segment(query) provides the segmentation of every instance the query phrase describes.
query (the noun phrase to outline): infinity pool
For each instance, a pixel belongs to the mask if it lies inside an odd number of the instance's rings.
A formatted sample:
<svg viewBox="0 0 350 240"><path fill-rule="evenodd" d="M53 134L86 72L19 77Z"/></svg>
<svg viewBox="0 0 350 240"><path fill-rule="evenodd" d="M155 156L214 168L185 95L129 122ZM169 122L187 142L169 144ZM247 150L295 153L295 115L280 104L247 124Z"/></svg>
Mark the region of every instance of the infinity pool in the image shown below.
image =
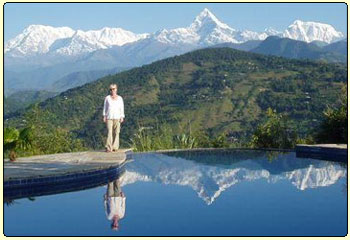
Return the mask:
<svg viewBox="0 0 350 240"><path fill-rule="evenodd" d="M119 176L108 184L74 192L18 199L7 199L4 205L4 232L6 236L345 236L347 232L347 165L335 162L296 158L294 152L283 153L279 152L247 151L200 151L161 153L146 153L134 154L132 160L127 163Z"/></svg>

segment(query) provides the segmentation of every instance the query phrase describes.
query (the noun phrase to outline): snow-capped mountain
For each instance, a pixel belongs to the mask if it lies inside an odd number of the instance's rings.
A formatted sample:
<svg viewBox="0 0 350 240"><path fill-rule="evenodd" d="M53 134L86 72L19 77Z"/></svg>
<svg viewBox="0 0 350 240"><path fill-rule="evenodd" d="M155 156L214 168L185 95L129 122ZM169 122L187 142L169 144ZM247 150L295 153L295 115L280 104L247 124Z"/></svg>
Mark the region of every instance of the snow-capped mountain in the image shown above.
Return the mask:
<svg viewBox="0 0 350 240"><path fill-rule="evenodd" d="M251 159L251 157L237 163L233 163L229 166L211 165L202 164L195 161L190 161L184 158L178 157L168 156L164 154L153 154L135 155L135 162L131 162L126 165L126 170L121 183L122 186L134 183L138 181L151 182L155 182L163 184L174 184L182 186L188 186L194 190L200 198L204 200L209 205L213 203L225 190L235 185L245 181L249 181L264 180L272 184L283 180L287 180L298 189L302 191L311 188L325 187L334 184L341 178L346 176L346 169L337 164L323 161L300 159L295 159L295 153L291 153L286 155L281 155L272 164L282 170L278 174L274 173L272 169L265 168L262 164L268 160L262 155ZM291 159L295 163L300 167L289 166ZM271 162L265 165L270 166Z"/></svg>
<svg viewBox="0 0 350 240"><path fill-rule="evenodd" d="M13 56L19 56L52 53L57 53L61 55L78 55L83 53L92 52L101 49L106 49L115 46L121 46L127 43L133 42L148 37L149 34L136 34L120 28L109 28L105 27L100 30L83 31L79 30L75 31L68 27L54 28L49 26L35 25L31 25L23 31L24 32L8 42L5 46L5 53L10 54Z"/></svg>
<svg viewBox="0 0 350 240"><path fill-rule="evenodd" d="M157 40L164 43L179 44L208 45L212 45L224 42L232 42L237 43L237 41L234 37L238 32L227 25L218 20L208 9L204 9L195 19L189 27L185 28L179 28L171 30L163 30L153 36Z"/></svg>
<svg viewBox="0 0 350 240"><path fill-rule="evenodd" d="M190 44L200 46L209 46L213 45L227 42L236 43L242 43L249 40L261 40L265 39L269 35L266 32L260 33L249 31L247 30L242 32L234 29L230 27L226 24L217 19L208 9L204 9L194 20L190 26L186 28L179 28L171 30L165 30L165 29L154 34L153 38L163 43L178 44Z"/></svg>
<svg viewBox="0 0 350 240"><path fill-rule="evenodd" d="M334 42L344 37L343 33L335 30L335 28L328 24L313 22L304 22L300 20L295 20L283 33L283 37L292 38L290 39L305 41L305 42L320 41L329 43Z"/></svg>
<svg viewBox="0 0 350 240"><path fill-rule="evenodd" d="M5 54L10 54L16 57L16 56L21 57L27 55L45 54L45 53L49 52L50 46L58 40L72 37L75 31L68 27L63 27L55 28L50 26L36 25L30 25L20 34L13 39L9 40L5 45Z"/></svg>
<svg viewBox="0 0 350 240"><path fill-rule="evenodd" d="M237 43L242 43L251 40L263 40L270 36L275 35L309 42L317 40L329 43L337 40L343 37L342 33L335 30L331 25L313 22L304 22L297 20L283 32L276 31L272 28L266 28L264 32L256 32L247 30L241 31L235 29L222 22L212 13L208 9L204 9L194 20L188 27L172 29L168 30L164 29L151 34L147 33L141 34L136 34L120 28L103 28L99 30L83 31L79 30L75 31L67 27L56 28L48 26L36 25L32 25L25 29L22 33L6 43L5 48L6 55L15 56L26 56L51 53L72 56L103 49L107 49L116 46L123 46L129 43L135 43L142 39L148 39L165 44L178 45L185 44L197 47L204 47L226 42Z"/></svg>
<svg viewBox="0 0 350 240"><path fill-rule="evenodd" d="M72 37L67 39L64 39L55 43L51 50L59 54L66 55L78 55L82 53L91 52L101 49L105 49L109 48L113 46L121 46L125 44L137 41L144 38L148 37L149 34L136 34L125 30L121 28L108 28L106 27L100 30L87 31L85 32L80 30L76 31Z"/></svg>

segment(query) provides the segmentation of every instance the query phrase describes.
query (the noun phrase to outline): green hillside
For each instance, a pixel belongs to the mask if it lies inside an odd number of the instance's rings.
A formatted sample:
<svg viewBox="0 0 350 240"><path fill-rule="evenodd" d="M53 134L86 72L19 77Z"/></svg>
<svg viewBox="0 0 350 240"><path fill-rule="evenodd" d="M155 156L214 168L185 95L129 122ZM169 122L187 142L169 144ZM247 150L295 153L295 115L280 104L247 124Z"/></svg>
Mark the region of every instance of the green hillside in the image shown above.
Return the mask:
<svg viewBox="0 0 350 240"><path fill-rule="evenodd" d="M244 52L228 48L211 48L196 51L159 61L111 76L104 77L97 81L64 92L39 104L38 119L50 125L71 131L89 147L96 148L103 147L106 130L102 120L102 110L104 97L108 94L108 88L110 83L117 83L119 87L118 93L124 98L126 119L121 131L122 145L126 146L135 132L141 127L155 127L166 124L177 133L188 131L190 126L192 132L202 131L211 136L216 136L224 132L230 138L244 141L248 139L257 124L263 120L265 110L270 106L280 112L287 112L294 121L299 133L305 134L320 123L323 110L329 105L336 105L341 87L347 83L346 65L340 64L328 64L309 61L295 60ZM9 121L8 125L20 126L23 116ZM41 116L46 110L50 115Z"/></svg>
<svg viewBox="0 0 350 240"><path fill-rule="evenodd" d="M26 90L28 91L20 91L9 96L4 98L4 117L5 119L11 117L11 115L13 115L18 111L22 111L27 107L32 104L40 102L45 100L58 94L56 92L42 91Z"/></svg>

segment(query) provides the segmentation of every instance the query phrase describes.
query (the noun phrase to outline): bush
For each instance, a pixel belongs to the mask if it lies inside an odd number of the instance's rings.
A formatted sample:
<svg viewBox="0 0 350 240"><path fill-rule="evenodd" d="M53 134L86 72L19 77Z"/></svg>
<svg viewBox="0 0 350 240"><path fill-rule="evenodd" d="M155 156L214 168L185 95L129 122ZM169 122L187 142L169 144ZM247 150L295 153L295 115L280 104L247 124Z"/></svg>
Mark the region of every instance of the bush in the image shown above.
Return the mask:
<svg viewBox="0 0 350 240"><path fill-rule="evenodd" d="M347 85L343 85L342 91L340 99L341 103L340 107L336 108L332 108L328 107L326 111L324 111L324 118L318 130L315 135L315 138L318 143L347 143L348 124L347 107Z"/></svg>
<svg viewBox="0 0 350 240"><path fill-rule="evenodd" d="M4 131L4 149L5 157L9 157L11 161L15 160L18 152L24 151L28 150L32 148L33 136L32 129L31 127L27 127L20 130L20 131L14 128L5 128Z"/></svg>
<svg viewBox="0 0 350 240"><path fill-rule="evenodd" d="M140 127L131 140L131 146L134 150L139 152L148 151L168 149L190 149L200 147L207 148L205 147L222 148L229 147L225 134L222 134L216 137L210 138L206 132L202 131L198 131L192 134L190 129L187 133L175 134L167 125L163 125L160 127L155 128L149 127Z"/></svg>
<svg viewBox="0 0 350 240"><path fill-rule="evenodd" d="M32 154L36 155L39 154L51 154L69 152L80 151L85 150L82 143L79 139L75 139L67 130L61 128L57 128L48 133L40 133L35 130L35 138L33 141L33 150Z"/></svg>
<svg viewBox="0 0 350 240"><path fill-rule="evenodd" d="M164 126L162 126L162 127L154 129L153 127L139 127L137 132L136 132L131 140L131 146L134 150L135 151L139 151L139 152L155 150L166 149L174 148L174 144L173 139L172 132L168 127Z"/></svg>
<svg viewBox="0 0 350 240"><path fill-rule="evenodd" d="M291 128L291 121L287 117L287 116L282 114L278 114L270 108L266 111L267 119L265 123L258 125L257 129L255 130L251 139L250 145L253 147L262 148L293 148L296 143L297 135L295 129Z"/></svg>
<svg viewBox="0 0 350 240"><path fill-rule="evenodd" d="M227 141L226 135L223 133L222 133L211 141L211 146L214 148L225 148L229 147L229 143Z"/></svg>

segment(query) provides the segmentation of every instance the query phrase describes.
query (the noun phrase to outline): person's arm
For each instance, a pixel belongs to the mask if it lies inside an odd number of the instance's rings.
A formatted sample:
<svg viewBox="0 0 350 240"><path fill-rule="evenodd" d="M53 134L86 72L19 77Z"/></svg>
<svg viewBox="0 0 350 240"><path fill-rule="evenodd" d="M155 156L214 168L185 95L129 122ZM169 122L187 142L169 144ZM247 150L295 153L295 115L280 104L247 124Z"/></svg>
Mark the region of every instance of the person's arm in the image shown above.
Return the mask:
<svg viewBox="0 0 350 240"><path fill-rule="evenodd" d="M119 121L123 122L125 117L124 110L124 105L123 98L121 98L121 107L120 105L121 109L121 120Z"/></svg>
<svg viewBox="0 0 350 240"><path fill-rule="evenodd" d="M121 196L116 198L118 200L117 203L117 214L121 220L124 217L125 213L126 199L125 194L122 198Z"/></svg>
<svg viewBox="0 0 350 240"><path fill-rule="evenodd" d="M107 201L108 200L107 195L106 193L104 196L103 202L104 200L104 207L106 215L108 216L108 212L109 208Z"/></svg>
<svg viewBox="0 0 350 240"><path fill-rule="evenodd" d="M107 113L107 109L108 105L107 96L104 101L103 114L103 121L106 122L107 120L107 116L106 115Z"/></svg>

